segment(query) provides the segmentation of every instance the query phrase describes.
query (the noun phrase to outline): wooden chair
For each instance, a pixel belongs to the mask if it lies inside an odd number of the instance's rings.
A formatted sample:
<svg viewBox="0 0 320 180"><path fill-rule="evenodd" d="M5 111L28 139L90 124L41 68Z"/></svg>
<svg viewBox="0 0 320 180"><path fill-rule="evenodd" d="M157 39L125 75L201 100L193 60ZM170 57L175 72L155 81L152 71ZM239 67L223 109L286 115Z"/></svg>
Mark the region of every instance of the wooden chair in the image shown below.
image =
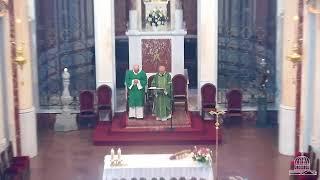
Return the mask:
<svg viewBox="0 0 320 180"><path fill-rule="evenodd" d="M80 102L80 112L78 120L79 122L79 127L83 127L84 125L94 127L96 123L97 119L97 118L94 107L94 96L93 92L86 90L87 91L82 91L80 94L79 100Z"/></svg>
<svg viewBox="0 0 320 180"><path fill-rule="evenodd" d="M97 88L97 97L98 101L97 105L97 109L99 117L99 121L102 114L103 113L105 113L109 118L109 120L112 120L112 89L107 85L102 85Z"/></svg>
<svg viewBox="0 0 320 180"><path fill-rule="evenodd" d="M187 88L187 80L184 75L180 74L176 74L172 79L172 92L173 104L172 102L173 107L173 111L174 111L174 107L175 103L184 103L185 107L185 111L188 111Z"/></svg>
<svg viewBox="0 0 320 180"><path fill-rule="evenodd" d="M226 94L227 106L227 110L226 115L227 119L230 119L236 117L240 118L240 121L242 121L242 94L240 90L236 89L232 89Z"/></svg>
<svg viewBox="0 0 320 180"><path fill-rule="evenodd" d="M201 109L202 119L204 119L206 113L207 113L215 109L216 103L216 88L213 84L209 83L205 83L201 88Z"/></svg>

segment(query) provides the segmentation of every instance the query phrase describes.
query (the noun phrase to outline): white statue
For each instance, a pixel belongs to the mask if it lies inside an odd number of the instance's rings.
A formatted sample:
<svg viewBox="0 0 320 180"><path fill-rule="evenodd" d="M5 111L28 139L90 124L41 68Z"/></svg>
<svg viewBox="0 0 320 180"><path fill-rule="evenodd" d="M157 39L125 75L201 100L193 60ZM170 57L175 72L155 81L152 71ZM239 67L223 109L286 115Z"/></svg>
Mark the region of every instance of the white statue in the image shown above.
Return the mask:
<svg viewBox="0 0 320 180"><path fill-rule="evenodd" d="M63 82L63 92L61 98L61 100L63 107L64 110L69 109L69 105L72 101L72 96L71 98L69 89L70 83L70 73L69 73L67 68L64 68L64 70L62 74Z"/></svg>
<svg viewBox="0 0 320 180"><path fill-rule="evenodd" d="M70 73L69 73L67 68L64 68L64 70L62 74L63 82L63 92L61 98L61 102L63 106L62 112L56 116L55 129L55 131L64 131L62 132L68 131L77 130L76 118L76 114L72 113L71 109L69 107L72 101L72 96L71 98L69 89L70 83Z"/></svg>

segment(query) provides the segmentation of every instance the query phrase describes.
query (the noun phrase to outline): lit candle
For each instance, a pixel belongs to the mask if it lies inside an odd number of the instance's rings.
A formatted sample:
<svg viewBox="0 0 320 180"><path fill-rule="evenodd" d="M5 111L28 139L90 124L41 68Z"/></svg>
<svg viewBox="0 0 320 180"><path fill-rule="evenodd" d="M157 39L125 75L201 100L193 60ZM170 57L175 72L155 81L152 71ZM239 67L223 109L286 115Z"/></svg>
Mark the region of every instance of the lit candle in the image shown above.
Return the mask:
<svg viewBox="0 0 320 180"><path fill-rule="evenodd" d="M120 147L117 151L118 159L119 161L121 158L121 151Z"/></svg>
<svg viewBox="0 0 320 180"><path fill-rule="evenodd" d="M114 153L115 153L113 148L112 148L110 153L111 155L111 160L114 160Z"/></svg>

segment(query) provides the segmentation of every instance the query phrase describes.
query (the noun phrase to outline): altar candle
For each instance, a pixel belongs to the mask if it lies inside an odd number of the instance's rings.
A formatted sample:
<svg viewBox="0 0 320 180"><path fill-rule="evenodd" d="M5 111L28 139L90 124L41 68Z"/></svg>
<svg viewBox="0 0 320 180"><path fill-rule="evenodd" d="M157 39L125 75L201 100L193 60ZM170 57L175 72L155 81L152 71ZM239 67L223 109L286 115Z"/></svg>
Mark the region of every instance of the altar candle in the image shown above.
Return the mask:
<svg viewBox="0 0 320 180"><path fill-rule="evenodd" d="M111 160L115 159L114 158L114 153L115 153L113 148L112 148L110 153L111 157Z"/></svg>
<svg viewBox="0 0 320 180"><path fill-rule="evenodd" d="M121 158L121 149L119 147L117 151L118 157L119 161Z"/></svg>

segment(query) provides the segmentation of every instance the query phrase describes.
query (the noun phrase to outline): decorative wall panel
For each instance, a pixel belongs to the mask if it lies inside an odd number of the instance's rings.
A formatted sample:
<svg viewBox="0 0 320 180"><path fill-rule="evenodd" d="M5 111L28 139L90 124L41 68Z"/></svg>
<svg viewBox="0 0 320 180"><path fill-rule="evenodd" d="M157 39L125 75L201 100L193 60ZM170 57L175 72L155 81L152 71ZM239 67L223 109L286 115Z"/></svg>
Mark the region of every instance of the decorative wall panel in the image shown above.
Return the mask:
<svg viewBox="0 0 320 180"><path fill-rule="evenodd" d="M36 0L37 30L38 71L40 100L40 106L49 106L60 105L60 97L62 90L62 81L61 74L64 67L68 67L71 77L71 96L78 97L79 91L87 89L95 89L95 72L94 49L94 32L93 9L93 0Z"/></svg>
<svg viewBox="0 0 320 180"><path fill-rule="evenodd" d="M142 42L142 66L145 72L148 73L153 73L157 72L157 69L159 65L163 65L166 67L166 71L171 73L171 40L169 39L143 39Z"/></svg>
<svg viewBox="0 0 320 180"><path fill-rule="evenodd" d="M276 85L275 78L275 70L276 66L275 59L275 41L276 31L275 27L276 13L275 0L264 0L260 1L254 0L219 0L219 28L218 71L218 99L219 103L225 103L225 93L232 88L238 88L242 90L244 97L244 103L255 104L258 96L259 96L261 88L261 81L263 74L262 72L268 72L267 77L268 81L266 84L267 97L269 102L274 102L275 98Z"/></svg>

